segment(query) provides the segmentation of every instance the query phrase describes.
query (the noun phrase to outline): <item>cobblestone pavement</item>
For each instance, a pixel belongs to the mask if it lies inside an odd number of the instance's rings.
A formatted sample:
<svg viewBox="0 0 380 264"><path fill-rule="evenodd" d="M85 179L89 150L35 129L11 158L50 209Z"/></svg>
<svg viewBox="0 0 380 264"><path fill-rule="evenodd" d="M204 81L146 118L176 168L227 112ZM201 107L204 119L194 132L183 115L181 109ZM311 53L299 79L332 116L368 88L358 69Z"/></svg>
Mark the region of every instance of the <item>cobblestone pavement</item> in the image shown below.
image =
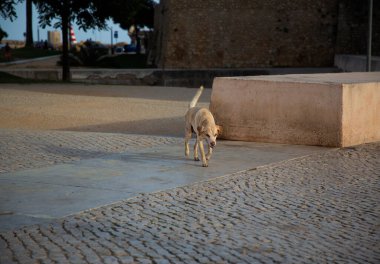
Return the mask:
<svg viewBox="0 0 380 264"><path fill-rule="evenodd" d="M356 147L330 151L251 170L184 187L144 195L70 216L50 223L31 226L7 232L0 233L0 263L260 263L380 263L380 205L380 142ZM73 134L73 146L86 143L76 141ZM113 151L111 146L98 151ZM71 137L65 131L63 138ZM122 136L116 140L124 142ZM158 138L157 143L166 142ZM45 133L47 139L50 132ZM53 144L63 144L58 141Z"/></svg>
<svg viewBox="0 0 380 264"><path fill-rule="evenodd" d="M67 163L79 160L98 157L113 153L120 153L125 151L166 144L178 143L181 138L124 134L89 132L51 131L26 130L16 129L0 129L0 173L43 167L63 163Z"/></svg>

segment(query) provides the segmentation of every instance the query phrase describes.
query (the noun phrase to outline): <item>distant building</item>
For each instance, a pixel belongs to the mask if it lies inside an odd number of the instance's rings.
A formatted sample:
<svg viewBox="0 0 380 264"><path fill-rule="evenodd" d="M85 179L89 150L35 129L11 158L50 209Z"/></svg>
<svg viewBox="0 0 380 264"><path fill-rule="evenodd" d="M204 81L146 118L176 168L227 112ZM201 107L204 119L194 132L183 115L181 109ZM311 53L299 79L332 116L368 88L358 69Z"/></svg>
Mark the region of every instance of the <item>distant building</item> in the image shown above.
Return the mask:
<svg viewBox="0 0 380 264"><path fill-rule="evenodd" d="M61 32L59 31L48 31L48 43L55 48L57 48L62 45L61 40Z"/></svg>
<svg viewBox="0 0 380 264"><path fill-rule="evenodd" d="M156 47L154 52L155 56L155 63L158 67L195 69L200 68L244 68L267 67L324 67L333 65L334 55L338 52L363 53L366 48L368 1L346 0L294 0L290 1L278 0L192 0L161 0L156 9L155 20ZM373 55L380 54L380 14L379 1L374 1L373 50Z"/></svg>

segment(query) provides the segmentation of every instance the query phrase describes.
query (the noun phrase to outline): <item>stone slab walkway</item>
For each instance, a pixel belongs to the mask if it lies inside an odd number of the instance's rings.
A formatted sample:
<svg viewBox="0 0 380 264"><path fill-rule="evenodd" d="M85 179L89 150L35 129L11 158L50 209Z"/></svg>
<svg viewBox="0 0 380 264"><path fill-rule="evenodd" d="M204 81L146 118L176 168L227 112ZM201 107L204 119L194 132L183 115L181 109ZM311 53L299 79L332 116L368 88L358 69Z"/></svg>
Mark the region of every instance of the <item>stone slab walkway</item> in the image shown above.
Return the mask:
<svg viewBox="0 0 380 264"><path fill-rule="evenodd" d="M7 230L35 223L39 223L136 196L142 193L148 193L160 191L195 183L281 161L329 150L325 148L274 144L263 144L244 142L219 141L215 152L210 162L210 168L202 168L200 163L184 157L183 140L176 138L114 134L66 132L54 131L25 131L17 130L13 135L11 130L3 130L3 134L8 135L7 145L13 145L9 142L19 141L17 150L14 155L4 155L3 160L3 170L13 170L11 164L17 162L20 166L15 168L25 168L24 163L33 168L0 174L0 211L5 213L0 219L0 230ZM50 158L44 163L44 157L52 157L51 153L55 155L55 165L49 164ZM28 144L20 144L23 139L28 139ZM122 138L124 144L119 144Z"/></svg>

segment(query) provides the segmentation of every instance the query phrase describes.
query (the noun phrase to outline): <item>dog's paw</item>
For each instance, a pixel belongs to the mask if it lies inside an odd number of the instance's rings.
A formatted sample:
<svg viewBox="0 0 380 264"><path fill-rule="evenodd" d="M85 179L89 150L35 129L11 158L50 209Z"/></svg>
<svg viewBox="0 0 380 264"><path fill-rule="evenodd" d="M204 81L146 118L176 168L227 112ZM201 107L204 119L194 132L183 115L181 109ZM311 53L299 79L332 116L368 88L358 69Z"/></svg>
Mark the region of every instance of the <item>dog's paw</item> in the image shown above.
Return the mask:
<svg viewBox="0 0 380 264"><path fill-rule="evenodd" d="M208 165L209 164L206 163L202 164L202 167L208 167Z"/></svg>
<svg viewBox="0 0 380 264"><path fill-rule="evenodd" d="M200 161L199 157L194 157L194 161Z"/></svg>

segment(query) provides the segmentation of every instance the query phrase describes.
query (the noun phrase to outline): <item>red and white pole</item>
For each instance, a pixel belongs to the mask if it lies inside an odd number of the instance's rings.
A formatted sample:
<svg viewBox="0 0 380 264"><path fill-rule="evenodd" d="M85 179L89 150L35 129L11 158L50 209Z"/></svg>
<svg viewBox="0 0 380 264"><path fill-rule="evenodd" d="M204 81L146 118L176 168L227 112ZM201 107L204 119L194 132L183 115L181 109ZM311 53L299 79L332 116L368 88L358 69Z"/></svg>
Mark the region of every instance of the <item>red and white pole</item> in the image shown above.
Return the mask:
<svg viewBox="0 0 380 264"><path fill-rule="evenodd" d="M77 44L77 41L75 36L74 31L71 25L70 26L70 36L69 34L70 40L70 44Z"/></svg>

